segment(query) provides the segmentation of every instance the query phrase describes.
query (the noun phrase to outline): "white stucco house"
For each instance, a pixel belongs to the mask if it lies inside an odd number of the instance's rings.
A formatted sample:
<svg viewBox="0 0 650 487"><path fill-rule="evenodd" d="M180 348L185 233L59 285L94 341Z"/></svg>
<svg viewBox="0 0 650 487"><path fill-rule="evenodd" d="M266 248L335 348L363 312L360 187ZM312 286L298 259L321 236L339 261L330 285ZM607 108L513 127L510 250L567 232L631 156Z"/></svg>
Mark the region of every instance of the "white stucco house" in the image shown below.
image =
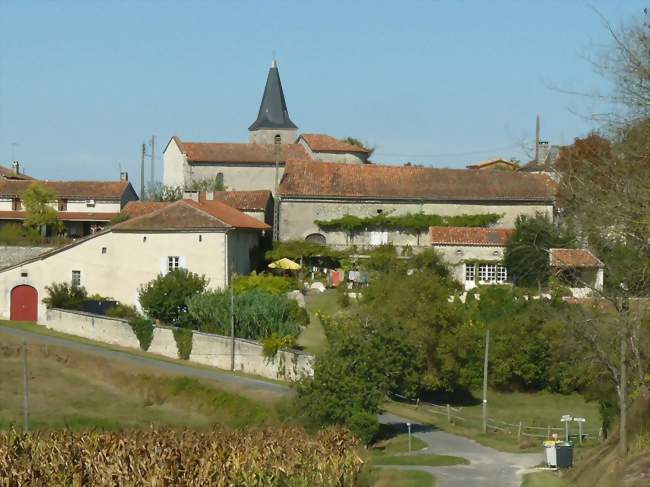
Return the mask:
<svg viewBox="0 0 650 487"><path fill-rule="evenodd" d="M250 252L258 243L261 233L271 229L268 225L218 201L205 205L189 200L181 200L142 215L132 218L92 235L0 271L0 316L11 319L36 321L45 319L45 307L41 301L46 295L45 287L56 282L64 282L84 286L90 294L97 293L130 305L138 305L138 290L141 285L168 271L181 267L209 278L209 287L215 289L226 287L233 273L244 274L250 272Z"/></svg>
<svg viewBox="0 0 650 487"><path fill-rule="evenodd" d="M464 286L465 290L470 290L478 285L501 284L507 283L509 278L507 269L503 263L504 250L515 229L503 228L442 227L430 227L431 245L451 267L454 277Z"/></svg>
<svg viewBox="0 0 650 487"><path fill-rule="evenodd" d="M37 184L55 192L58 196L58 200L52 204L64 226L64 231L67 237L81 237L102 229L108 222L117 216L125 205L130 201L136 201L138 197L129 181L125 179L117 181L53 181L26 179L21 180L13 179L0 179L0 225L8 223L22 223L26 216L25 208L21 200L21 194L33 184Z"/></svg>

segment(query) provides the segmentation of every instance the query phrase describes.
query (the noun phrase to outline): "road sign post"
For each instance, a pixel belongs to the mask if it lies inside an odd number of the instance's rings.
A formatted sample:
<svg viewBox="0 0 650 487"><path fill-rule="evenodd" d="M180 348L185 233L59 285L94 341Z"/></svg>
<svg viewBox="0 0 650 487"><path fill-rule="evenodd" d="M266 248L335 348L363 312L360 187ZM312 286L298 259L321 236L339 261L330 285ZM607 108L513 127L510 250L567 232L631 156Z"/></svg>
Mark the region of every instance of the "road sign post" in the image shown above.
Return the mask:
<svg viewBox="0 0 650 487"><path fill-rule="evenodd" d="M583 429L583 423L586 421L585 418L581 418L575 417L577 418L573 418L573 421L578 422L579 432L579 439L580 445L582 445Z"/></svg>
<svg viewBox="0 0 650 487"><path fill-rule="evenodd" d="M411 424L412 423L408 422L405 424L407 425L408 433L408 449L410 455L412 451L411 434Z"/></svg>

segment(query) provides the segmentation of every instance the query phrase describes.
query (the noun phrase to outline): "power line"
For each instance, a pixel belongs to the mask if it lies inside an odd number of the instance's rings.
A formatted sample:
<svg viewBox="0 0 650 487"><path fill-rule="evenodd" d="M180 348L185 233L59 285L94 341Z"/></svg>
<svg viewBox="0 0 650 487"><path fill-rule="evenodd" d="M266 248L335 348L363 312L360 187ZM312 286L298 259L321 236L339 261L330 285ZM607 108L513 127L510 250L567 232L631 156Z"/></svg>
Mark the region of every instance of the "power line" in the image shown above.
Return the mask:
<svg viewBox="0 0 650 487"><path fill-rule="evenodd" d="M488 152L494 152L504 150L519 148L521 147L521 144L513 144L515 145L506 146L495 148L487 149L465 152L443 153L433 154L414 154L392 153L377 151L376 153L384 156L411 157L416 158L425 157L431 158L440 157L447 157L456 156L473 155L480 154Z"/></svg>

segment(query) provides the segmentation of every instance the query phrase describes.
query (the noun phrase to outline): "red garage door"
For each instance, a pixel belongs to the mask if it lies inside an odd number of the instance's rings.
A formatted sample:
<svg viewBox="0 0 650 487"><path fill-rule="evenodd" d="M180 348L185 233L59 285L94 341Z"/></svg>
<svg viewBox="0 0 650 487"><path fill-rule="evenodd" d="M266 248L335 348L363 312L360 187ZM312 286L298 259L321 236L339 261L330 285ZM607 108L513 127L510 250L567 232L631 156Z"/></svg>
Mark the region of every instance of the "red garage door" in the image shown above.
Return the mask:
<svg viewBox="0 0 650 487"><path fill-rule="evenodd" d="M20 321L37 321L38 294L35 288L27 285L19 285L12 289L11 294L10 319Z"/></svg>

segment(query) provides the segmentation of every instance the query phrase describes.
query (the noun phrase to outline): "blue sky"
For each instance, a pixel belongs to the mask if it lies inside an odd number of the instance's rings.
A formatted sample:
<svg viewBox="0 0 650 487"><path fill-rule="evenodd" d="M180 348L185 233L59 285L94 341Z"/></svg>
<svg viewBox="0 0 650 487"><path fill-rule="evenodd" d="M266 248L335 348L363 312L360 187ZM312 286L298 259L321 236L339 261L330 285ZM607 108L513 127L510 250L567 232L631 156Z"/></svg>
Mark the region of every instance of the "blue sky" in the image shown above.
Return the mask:
<svg viewBox="0 0 650 487"><path fill-rule="evenodd" d="M172 134L186 140L246 142L249 124L255 119L270 61L275 51L291 117L301 131L355 136L377 147L375 162L398 163L409 162L452 168L499 155L528 160L522 146L533 141L535 113L542 114L542 137L554 143L568 143L593 128L594 123L582 117L597 110L592 101L565 95L551 86L587 91L602 85L583 56L607 45L610 40L594 7L615 25L640 15L647 1L460 1L430 2L188 1L69 1L43 2L1 0L0 13L0 164L9 165L13 153L35 177L54 179L117 179L121 164L138 188L140 144L156 133L158 155ZM161 176L162 158L158 157L156 171Z"/></svg>

